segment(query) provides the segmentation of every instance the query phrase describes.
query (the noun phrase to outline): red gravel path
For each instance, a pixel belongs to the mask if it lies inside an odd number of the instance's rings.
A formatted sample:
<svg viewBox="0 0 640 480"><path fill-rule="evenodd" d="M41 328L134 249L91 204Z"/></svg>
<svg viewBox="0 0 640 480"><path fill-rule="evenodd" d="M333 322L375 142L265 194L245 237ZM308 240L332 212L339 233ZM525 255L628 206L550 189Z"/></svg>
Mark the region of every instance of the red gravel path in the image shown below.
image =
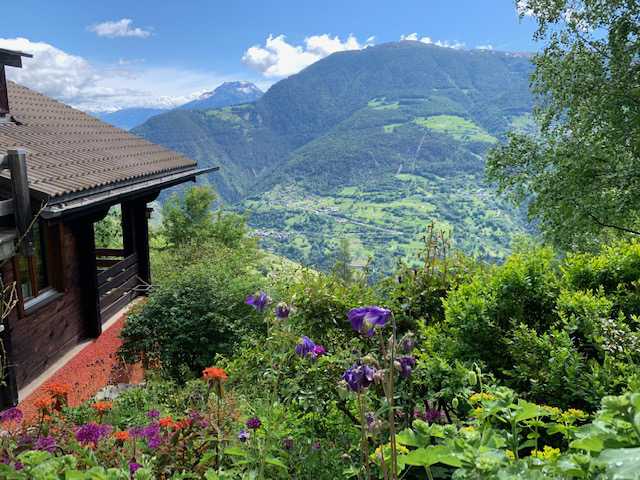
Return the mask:
<svg viewBox="0 0 640 480"><path fill-rule="evenodd" d="M107 385L121 383L141 383L143 376L143 370L139 365L124 367L118 359L117 351L122 343L119 336L127 314L125 313L98 338L88 344L66 364L57 371L37 389L19 404L19 408L24 412L26 421L36 418L37 412L34 402L39 398L47 396L47 387L54 383L64 383L70 385L69 404L74 407L91 398L100 390Z"/></svg>

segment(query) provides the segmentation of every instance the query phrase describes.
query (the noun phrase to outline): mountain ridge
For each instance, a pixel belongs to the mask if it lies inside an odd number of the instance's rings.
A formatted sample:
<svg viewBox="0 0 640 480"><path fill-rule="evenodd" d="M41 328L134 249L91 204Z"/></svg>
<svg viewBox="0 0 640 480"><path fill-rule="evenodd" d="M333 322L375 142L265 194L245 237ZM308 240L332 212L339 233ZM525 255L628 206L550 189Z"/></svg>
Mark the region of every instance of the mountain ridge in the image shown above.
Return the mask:
<svg viewBox="0 0 640 480"><path fill-rule="evenodd" d="M522 216L493 194L483 179L484 155L511 127L529 123L532 101L528 86L532 65L527 57L498 52L456 50L406 41L332 54L274 85L256 102L191 113L178 119L174 112L159 115L136 129L136 133L192 156L204 165L221 164L223 172L209 178L225 201L252 210L251 224L262 232L267 246L290 257L326 267L337 235L352 238L357 257L384 255L385 269L399 257L410 255L418 248L420 232L406 221L407 215L417 217L422 228L429 218L454 231L453 238L466 252L489 258L500 258L506 253L511 235L528 231ZM473 194L475 203L463 208L448 203L468 204L460 195ZM305 202L304 197L314 198L318 208ZM277 192L285 192L289 205L283 202ZM380 236L383 230L404 234Z"/></svg>

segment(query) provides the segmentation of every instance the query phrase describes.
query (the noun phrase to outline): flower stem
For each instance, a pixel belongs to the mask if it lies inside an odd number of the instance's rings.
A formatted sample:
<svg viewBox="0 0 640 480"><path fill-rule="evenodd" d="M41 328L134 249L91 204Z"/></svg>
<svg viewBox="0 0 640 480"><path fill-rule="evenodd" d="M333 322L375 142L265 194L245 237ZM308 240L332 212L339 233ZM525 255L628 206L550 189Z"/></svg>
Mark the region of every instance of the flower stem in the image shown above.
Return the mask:
<svg viewBox="0 0 640 480"><path fill-rule="evenodd" d="M365 479L370 480L369 458L368 445L365 414L365 401L364 396L359 391L357 395L358 400L360 417L361 427L361 442L362 460L365 471Z"/></svg>
<svg viewBox="0 0 640 480"><path fill-rule="evenodd" d="M391 480L397 480L398 476L397 467L397 451L395 431L394 393L395 379L394 380L396 345L396 325L395 318L392 314L392 326L393 330L392 334L391 349L389 363L389 377L388 394L389 416L389 430L391 450Z"/></svg>

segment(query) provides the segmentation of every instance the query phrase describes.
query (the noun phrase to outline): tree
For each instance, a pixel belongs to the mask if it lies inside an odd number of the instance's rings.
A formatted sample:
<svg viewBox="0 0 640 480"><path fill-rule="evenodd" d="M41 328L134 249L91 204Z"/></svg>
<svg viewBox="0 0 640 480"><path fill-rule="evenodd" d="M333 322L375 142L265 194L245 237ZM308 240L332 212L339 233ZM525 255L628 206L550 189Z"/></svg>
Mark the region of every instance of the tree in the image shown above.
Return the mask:
<svg viewBox="0 0 640 480"><path fill-rule="evenodd" d="M534 17L538 26L534 39L547 41L545 48L533 58L535 69L532 79L532 89L538 101L534 114L539 130L539 134L510 133L505 144L494 149L489 155L487 169L489 179L498 183L499 188L518 202L526 204L531 218L536 220L547 238L563 248L585 247L612 235L640 235L640 3L636 0L518 0L517 5L521 14Z"/></svg>
<svg viewBox="0 0 640 480"><path fill-rule="evenodd" d="M335 255L336 259L332 270L333 274L347 284L353 283L354 277L351 264L353 260L349 238L342 237L339 241Z"/></svg>
<svg viewBox="0 0 640 480"><path fill-rule="evenodd" d="M162 205L162 226L161 231L167 243L173 248L183 246L201 245L212 241L221 243L228 247L233 248L239 247L241 243L254 243L247 236L246 218L233 212L224 212L221 208L214 212L211 208L217 196L210 186L204 185L187 188L180 197L176 192Z"/></svg>

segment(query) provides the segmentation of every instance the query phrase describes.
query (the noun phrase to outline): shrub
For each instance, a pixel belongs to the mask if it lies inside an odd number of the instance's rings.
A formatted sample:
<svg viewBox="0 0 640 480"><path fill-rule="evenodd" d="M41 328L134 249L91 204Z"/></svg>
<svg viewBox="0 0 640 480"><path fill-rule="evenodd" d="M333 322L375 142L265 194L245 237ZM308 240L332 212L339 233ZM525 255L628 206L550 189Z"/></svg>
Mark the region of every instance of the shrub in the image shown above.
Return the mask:
<svg viewBox="0 0 640 480"><path fill-rule="evenodd" d="M121 352L127 362L143 361L147 366L158 362L171 377L179 379L187 372L198 374L201 370L209 365L216 354L230 354L243 337L254 330L262 328L262 324L251 308L244 304L246 294L257 289L259 278L242 256L238 256L234 251L220 246L210 246L199 251L207 261L189 265L180 265L179 256L173 258L174 270L152 294L142 309L130 316L122 332L123 342Z"/></svg>

